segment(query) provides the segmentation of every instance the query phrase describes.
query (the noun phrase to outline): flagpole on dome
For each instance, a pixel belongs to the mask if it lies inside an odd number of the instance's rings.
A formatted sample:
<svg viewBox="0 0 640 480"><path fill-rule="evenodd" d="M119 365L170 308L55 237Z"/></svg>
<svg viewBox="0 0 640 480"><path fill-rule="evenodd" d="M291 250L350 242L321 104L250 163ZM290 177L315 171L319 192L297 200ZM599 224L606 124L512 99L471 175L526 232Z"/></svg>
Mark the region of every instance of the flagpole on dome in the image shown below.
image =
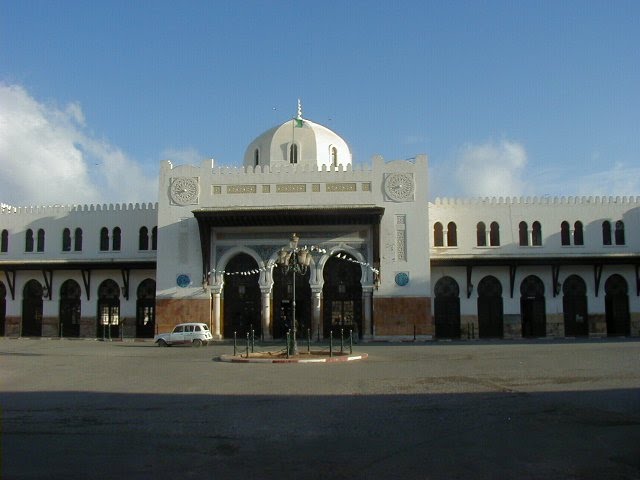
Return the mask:
<svg viewBox="0 0 640 480"><path fill-rule="evenodd" d="M301 101L302 100L298 99L297 104L297 113L296 117L292 121L292 141L290 155L290 163L298 163L298 150L295 143L295 128L302 128L304 123L302 116L302 108Z"/></svg>

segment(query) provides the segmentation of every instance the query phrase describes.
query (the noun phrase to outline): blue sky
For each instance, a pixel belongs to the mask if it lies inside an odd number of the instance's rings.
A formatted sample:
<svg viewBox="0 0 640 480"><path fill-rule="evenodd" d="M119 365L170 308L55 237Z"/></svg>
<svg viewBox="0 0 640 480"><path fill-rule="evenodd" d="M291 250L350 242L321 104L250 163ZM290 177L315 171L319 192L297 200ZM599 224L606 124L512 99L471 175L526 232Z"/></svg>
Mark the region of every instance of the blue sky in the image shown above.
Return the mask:
<svg viewBox="0 0 640 480"><path fill-rule="evenodd" d="M58 1L0 0L0 201L14 205L156 201L156 177L161 159L198 164L203 158L214 158L219 165L241 165L245 147L259 134L295 115L297 98L302 100L304 116L335 130L349 142L356 163L367 163L377 153L390 160L428 154L431 174L430 200L439 196L640 195L640 3L636 1L451 1L444 2L278 1Z"/></svg>

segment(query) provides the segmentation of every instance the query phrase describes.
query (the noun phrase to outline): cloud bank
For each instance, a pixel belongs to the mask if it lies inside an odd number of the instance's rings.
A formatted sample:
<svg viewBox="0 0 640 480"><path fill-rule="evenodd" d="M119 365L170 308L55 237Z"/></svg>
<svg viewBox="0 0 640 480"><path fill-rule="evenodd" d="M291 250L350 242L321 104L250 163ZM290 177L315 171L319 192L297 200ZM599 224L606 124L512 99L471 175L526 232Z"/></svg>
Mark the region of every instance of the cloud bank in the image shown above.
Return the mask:
<svg viewBox="0 0 640 480"><path fill-rule="evenodd" d="M118 148L89 134L81 106L75 102L62 108L37 102L22 86L0 83L0 163L3 173L0 177L0 201L14 206L68 204L156 202L157 196L157 178L145 176L140 166Z"/></svg>
<svg viewBox="0 0 640 480"><path fill-rule="evenodd" d="M505 139L499 141L492 140L479 144L468 144L457 150L450 162L435 164L431 166L431 198L440 197L477 197L572 196L633 196L640 195L640 166L629 166L618 162L610 166L601 161L597 163L599 169L591 172L581 171L561 167L541 169L529 161L524 145L516 141Z"/></svg>

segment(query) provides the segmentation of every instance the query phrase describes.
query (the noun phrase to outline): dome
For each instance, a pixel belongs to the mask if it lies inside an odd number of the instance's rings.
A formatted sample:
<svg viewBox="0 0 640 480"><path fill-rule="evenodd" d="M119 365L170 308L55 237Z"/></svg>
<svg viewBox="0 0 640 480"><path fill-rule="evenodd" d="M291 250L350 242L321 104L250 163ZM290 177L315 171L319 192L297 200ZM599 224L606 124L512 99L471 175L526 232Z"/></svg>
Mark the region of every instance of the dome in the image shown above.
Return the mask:
<svg viewBox="0 0 640 480"><path fill-rule="evenodd" d="M293 164L321 169L324 165L328 168L339 165L348 165L352 163L352 157L348 144L332 130L299 116L263 133L250 143L245 153L244 162L244 167L267 166L281 166Z"/></svg>

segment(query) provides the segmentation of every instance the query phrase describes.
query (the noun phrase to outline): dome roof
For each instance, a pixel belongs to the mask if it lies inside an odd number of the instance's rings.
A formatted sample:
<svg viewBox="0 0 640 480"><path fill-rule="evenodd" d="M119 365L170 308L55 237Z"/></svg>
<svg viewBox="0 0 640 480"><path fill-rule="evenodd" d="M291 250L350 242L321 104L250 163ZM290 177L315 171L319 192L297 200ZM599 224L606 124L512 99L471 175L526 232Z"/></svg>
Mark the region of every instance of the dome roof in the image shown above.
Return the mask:
<svg viewBox="0 0 640 480"><path fill-rule="evenodd" d="M299 116L263 133L250 143L245 153L244 160L244 167L267 166L279 166L295 164L321 169L323 165L328 167L341 164L345 166L352 163L352 157L348 144L332 130Z"/></svg>

